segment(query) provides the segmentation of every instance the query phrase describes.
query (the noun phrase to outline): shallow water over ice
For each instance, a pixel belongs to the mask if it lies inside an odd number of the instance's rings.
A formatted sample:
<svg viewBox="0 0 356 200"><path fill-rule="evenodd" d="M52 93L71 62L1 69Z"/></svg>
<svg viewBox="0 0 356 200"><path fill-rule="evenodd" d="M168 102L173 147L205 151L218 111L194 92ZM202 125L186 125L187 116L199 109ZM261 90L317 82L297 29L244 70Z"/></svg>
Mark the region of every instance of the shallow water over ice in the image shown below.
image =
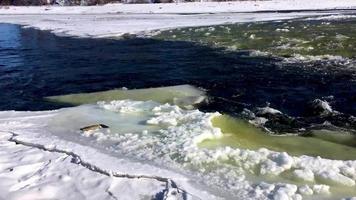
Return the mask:
<svg viewBox="0 0 356 200"><path fill-rule="evenodd" d="M36 119L36 114L32 117L22 119L19 123L26 122L42 128L42 132L46 132L53 135L57 138L92 147L109 155L120 158L128 158L139 162L148 163L185 174L195 180L193 184L199 184L209 191L214 191L215 194L231 199L242 197L246 199L266 198L281 193L291 198L298 198L299 194L305 199L332 199L356 195L355 190L355 177L352 170L356 170L356 161L346 161L328 160L316 157L300 156L293 157L286 153L276 152L257 147L261 141L254 141L249 138L260 139L258 134L262 134L258 129L241 121L237 121L217 113L204 113L197 110L184 110L178 107L167 104L163 105L152 101L147 102L123 100L122 101L102 102L96 105L85 105L53 111L51 115L41 120ZM102 123L109 126L109 129L100 129L88 131L79 131L81 127L98 123ZM230 144L224 139L231 138L230 128L235 131L236 137L241 143ZM333 156L349 153L347 149L329 145L335 150ZM318 140L309 140L306 145L317 146ZM280 141L285 140L288 144L289 137L282 137ZM269 145L272 141L267 141L267 147L274 147ZM307 187L313 194L306 193ZM19 116L24 113L12 113ZM0 123L0 127L6 127L6 125ZM279 150L284 150L285 146L281 146Z"/></svg>
<svg viewBox="0 0 356 200"><path fill-rule="evenodd" d="M280 136L276 136L267 134L262 130L257 128L245 121L227 116L222 116L212 119L213 126L220 127L225 136L216 140L206 141L200 145L206 147L227 146L251 149L267 148L274 151L287 152L292 155L301 155L320 156L324 158L348 160L356 160L356 150L355 146L356 136L348 134L329 133L328 135L319 130L313 134L317 134L313 137Z"/></svg>

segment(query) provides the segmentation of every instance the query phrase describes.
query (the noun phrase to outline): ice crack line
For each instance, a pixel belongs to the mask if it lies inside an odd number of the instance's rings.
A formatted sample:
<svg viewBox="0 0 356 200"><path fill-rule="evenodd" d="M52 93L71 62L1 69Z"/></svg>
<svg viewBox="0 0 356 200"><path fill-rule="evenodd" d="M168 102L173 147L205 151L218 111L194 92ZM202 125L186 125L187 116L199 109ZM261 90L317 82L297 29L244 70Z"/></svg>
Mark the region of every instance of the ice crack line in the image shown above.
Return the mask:
<svg viewBox="0 0 356 200"><path fill-rule="evenodd" d="M173 195L181 196L183 200L187 199L187 195L200 199L194 195L189 193L183 189L179 188L175 182L172 179L158 176L143 175L139 175L123 174L115 172L102 169L90 163L85 161L77 154L73 152L59 149L55 148L48 148L43 145L22 141L16 138L19 135L13 132L9 132L12 136L7 140L16 144L39 149L44 151L51 152L61 153L65 154L71 158L71 162L82 166L94 172L99 173L106 176L122 178L137 179L143 178L148 179L153 179L162 182L164 182L166 186L162 200L167 200L170 195L167 193L178 193ZM176 192L171 192L173 190Z"/></svg>

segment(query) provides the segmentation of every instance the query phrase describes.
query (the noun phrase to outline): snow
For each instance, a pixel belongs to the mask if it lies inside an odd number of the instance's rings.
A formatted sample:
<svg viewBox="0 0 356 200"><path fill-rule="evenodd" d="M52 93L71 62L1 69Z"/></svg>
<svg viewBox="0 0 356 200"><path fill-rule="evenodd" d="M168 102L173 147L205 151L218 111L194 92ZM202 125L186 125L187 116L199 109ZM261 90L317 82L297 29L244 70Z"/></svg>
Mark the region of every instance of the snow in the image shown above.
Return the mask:
<svg viewBox="0 0 356 200"><path fill-rule="evenodd" d="M314 181L314 174L311 170L307 169L300 170L298 169L296 170L293 171L293 172L296 177L301 179L305 181L310 181L310 182Z"/></svg>
<svg viewBox="0 0 356 200"><path fill-rule="evenodd" d="M124 199L130 196L143 194L147 196L162 195L167 199L180 199L180 195L189 195L193 200L196 196L202 199L216 199L220 197L228 199L239 197L246 199L300 199L306 196L312 196L316 199L321 198L315 195L329 195L331 187L355 187L355 179L356 161L331 160L307 156L292 156L285 152L276 152L265 149L253 150L225 147L218 147L210 149L199 147L199 143L205 140L212 140L224 136L220 129L212 126L211 119L220 113L205 113L198 110L184 110L177 106L168 104L161 104L151 101L119 100L52 111L34 112L25 112L5 111L0 113L1 144L11 149L2 148L0 175L10 179L2 184L0 190L9 191L0 194L7 199L15 199L11 195L20 195L17 191L22 190L21 195L40 195L46 198L71 198L71 195L83 195L87 197L103 198L110 195L118 195ZM301 180L302 185L290 183L286 180L263 182L268 177L278 177L287 172L293 178ZM84 132L78 131L80 127L96 122L108 125L110 129L98 129ZM71 188L68 193L55 193L67 188ZM39 173L28 181L29 174ZM82 184L97 185L101 187L93 188ZM128 187L119 187L124 183Z"/></svg>
<svg viewBox="0 0 356 200"><path fill-rule="evenodd" d="M178 190L176 183L171 183L172 180L153 175L146 175L156 173L162 175L169 175L177 179L180 184L188 184L185 178L155 167L148 165L138 165L127 160L117 159L99 153L86 148L82 148L68 144L67 150L60 150L56 147L64 144L63 142L54 148L48 148L39 144L24 142L18 139L13 142L9 142L4 136L11 137L8 133L1 132L2 136L1 145L1 158L4 169L1 170L0 175L2 178L0 190L2 190L0 197L6 199L31 199L35 198L74 199L140 199L144 197L151 199L165 193L167 191ZM199 196L211 199L215 199L215 197L202 192ZM189 197L194 196L196 192L193 188L189 190L190 194L183 194ZM180 188L178 195L184 193ZM88 161L84 161L84 157L89 157ZM147 174L136 174L145 171ZM116 171L112 168L121 168ZM73 149L80 154L72 152ZM95 160L95 164L89 161Z"/></svg>
<svg viewBox="0 0 356 200"><path fill-rule="evenodd" d="M285 185L278 186L278 187L274 195L273 194L273 199L276 200L283 200L296 199L301 199L300 195L298 194L296 194L297 188L297 186L289 184L285 184Z"/></svg>
<svg viewBox="0 0 356 200"><path fill-rule="evenodd" d="M109 13L114 14L118 13L135 14L139 13L152 14L166 14L185 13L183 14L192 13L222 13L245 12L268 11L273 11L280 10L278 11L299 10L316 10L339 9L352 9L356 8L356 2L352 0L325 0L321 1L299 0L272 0L268 1L245 1L223 2L198 2L176 3L150 4L122 4L118 3L99 6L92 6L88 7L82 6L62 7L56 6L30 7L16 7L12 6L8 7L4 7L0 10L2 14L98 14Z"/></svg>
<svg viewBox="0 0 356 200"><path fill-rule="evenodd" d="M6 23L19 24L27 27L31 27L43 30L48 30L60 36L93 37L97 38L114 37L118 37L127 33L140 35L149 34L157 30L163 30L181 27L196 26L215 25L229 23L272 20L279 19L289 19L301 16L312 16L314 13L280 13L276 14L266 13L251 14L243 13L220 13L216 14L198 14L192 15L170 14L88 14L82 15L68 14L38 15L34 14L30 15L1 15L0 19L0 23Z"/></svg>
<svg viewBox="0 0 356 200"><path fill-rule="evenodd" d="M98 102L98 105L103 108L107 110L115 111L116 112L125 113L142 112L149 109L150 108L152 103L155 104L152 102L146 102L134 101L125 100L121 101L111 101L110 103L106 103L103 101Z"/></svg>
<svg viewBox="0 0 356 200"><path fill-rule="evenodd" d="M0 157L1 161L0 170L0 199L16 199L27 200L34 199L111 199L116 196L122 199L139 199L140 196L153 197L160 192L165 190L165 184L154 179L133 179L113 177L108 176L98 173L72 162L72 157L62 153L49 152L28 146L18 145L7 140L13 135L5 132L0 132Z"/></svg>
<svg viewBox="0 0 356 200"><path fill-rule="evenodd" d="M313 195L313 191L308 185L304 185L304 186L299 187L299 193L303 195Z"/></svg>
<svg viewBox="0 0 356 200"><path fill-rule="evenodd" d="M323 179L327 182L332 182L337 184L341 184L347 186L353 186L355 185L355 181L352 179L337 172L333 171L324 171L319 174L319 178Z"/></svg>
<svg viewBox="0 0 356 200"><path fill-rule="evenodd" d="M186 3L172 4L110 4L102 6L98 6L82 7L78 6L70 7L58 7L54 6L50 7L4 7L0 8L0 23L9 23L18 24L28 27L33 27L42 30L49 30L58 35L65 35L81 37L116 37L121 36L126 33L137 34L148 34L154 31L181 27L215 25L229 23L273 20L290 19L298 17L327 16L338 13L336 11L314 12L303 12L277 13L273 11L278 10L309 10L350 9L356 8L356 2L352 0L331 0L319 1L297 0L273 0L269 1L253 1L219 2ZM249 13L255 11L271 11L271 12Z"/></svg>
<svg viewBox="0 0 356 200"><path fill-rule="evenodd" d="M313 192L315 193L322 194L326 194L330 193L329 188L330 190L330 186L324 185L314 185L313 188Z"/></svg>

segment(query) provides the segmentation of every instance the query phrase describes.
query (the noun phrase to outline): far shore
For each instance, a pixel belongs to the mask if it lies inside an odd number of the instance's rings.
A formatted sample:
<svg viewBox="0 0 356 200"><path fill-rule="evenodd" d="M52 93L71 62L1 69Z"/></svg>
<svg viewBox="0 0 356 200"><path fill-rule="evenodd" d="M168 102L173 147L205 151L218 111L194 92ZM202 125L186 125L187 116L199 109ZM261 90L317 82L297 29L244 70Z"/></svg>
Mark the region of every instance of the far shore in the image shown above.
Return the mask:
<svg viewBox="0 0 356 200"><path fill-rule="evenodd" d="M184 14L234 13L239 12L259 12L282 11L301 11L347 9L356 9L356 1L352 0L284 0L263 0L259 1L251 0L245 1L209 2L195 2L173 3L138 4L127 4L117 3L93 6L0 6L0 15L5 14L66 14L120 14L124 13L139 14L175 14L179 13Z"/></svg>
<svg viewBox="0 0 356 200"><path fill-rule="evenodd" d="M5 23L16 24L27 27L50 31L57 35L66 36L98 38L105 38L120 37L125 34L149 35L153 32L175 28L205 26L246 22L278 20L295 19L293 18L333 15L340 15L342 9L342 14L356 11L356 0L325 0L321 1L299 0L271 0L269 1L245 1L223 2L203 2L181 3L151 4L108 4L100 6L72 6L68 7L54 6L31 6L27 7L5 6L0 7L0 23Z"/></svg>

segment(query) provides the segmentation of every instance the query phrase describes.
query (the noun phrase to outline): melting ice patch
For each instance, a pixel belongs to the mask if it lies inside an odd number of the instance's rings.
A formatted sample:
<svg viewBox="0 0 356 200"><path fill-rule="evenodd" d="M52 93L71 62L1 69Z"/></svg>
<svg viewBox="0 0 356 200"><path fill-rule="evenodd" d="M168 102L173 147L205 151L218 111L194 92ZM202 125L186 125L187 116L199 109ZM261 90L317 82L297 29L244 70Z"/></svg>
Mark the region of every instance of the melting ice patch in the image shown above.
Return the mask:
<svg viewBox="0 0 356 200"><path fill-rule="evenodd" d="M356 161L344 161L323 159L319 157L301 156L292 156L285 152L277 152L266 149L252 150L222 146L215 148L205 148L198 145L204 140L214 140L224 136L219 127L213 127L211 120L222 114L216 113L205 113L198 110L186 110L174 105L157 103L152 101L143 101L121 100L120 101L100 102L95 105L86 105L54 111L51 115L47 114L46 120L38 120L35 116L31 118L25 115L20 123L29 123L34 127L38 126L42 132L47 129L47 134L52 134L58 138L67 139L80 143L84 139L84 144L91 147L105 146L101 150L114 155L122 155L145 162L151 162L162 167L194 177L193 182L204 186L217 195L230 199L238 198L251 199L331 199L354 196L356 176ZM78 131L80 127L94 122L108 125L111 130ZM9 129L13 122L9 119L2 119L0 125L1 129ZM18 115L16 122L23 114L14 112L13 117ZM14 132L20 131L14 126L10 130ZM26 131L37 131L32 128ZM87 138L90 142L85 142Z"/></svg>
<svg viewBox="0 0 356 200"><path fill-rule="evenodd" d="M212 126L211 119L221 114L217 113L204 113L197 110L185 110L173 105L166 104L162 105L149 102L125 101L112 101L107 103L101 102L100 106L105 109L116 112L131 110L133 112L145 112L150 111L150 117L144 122L149 126L158 126L157 132L144 131L140 134L127 133L113 136L106 138L118 142L114 149L119 149L127 155L149 160L178 169L182 167L191 173L198 174L207 185L211 187L221 186L217 189L227 190L234 196L249 196L249 198L267 198L271 196L275 199L299 199L303 196L315 195L313 198L325 198L330 195L330 188L344 186L354 188L356 179L355 175L356 161L339 161L307 156L293 157L284 152L276 152L265 149L255 151L251 150L225 147L220 147L213 149L200 148L198 144L205 140L212 140L222 137L223 134L219 128ZM283 177L288 173L290 177L267 183L261 181L268 177Z"/></svg>
<svg viewBox="0 0 356 200"><path fill-rule="evenodd" d="M132 89L128 90L127 88L120 89L116 89L105 91L89 93L69 94L65 95L45 97L46 100L55 102L59 103L63 103L73 105L79 105L84 104L95 103L99 101L103 101L122 100L129 99L142 101L146 101L151 100L162 103L170 103L184 107L188 108L192 108L196 105L202 103L206 99L206 95L204 91L191 85L176 85L178 86L173 86L154 88L136 89Z"/></svg>

